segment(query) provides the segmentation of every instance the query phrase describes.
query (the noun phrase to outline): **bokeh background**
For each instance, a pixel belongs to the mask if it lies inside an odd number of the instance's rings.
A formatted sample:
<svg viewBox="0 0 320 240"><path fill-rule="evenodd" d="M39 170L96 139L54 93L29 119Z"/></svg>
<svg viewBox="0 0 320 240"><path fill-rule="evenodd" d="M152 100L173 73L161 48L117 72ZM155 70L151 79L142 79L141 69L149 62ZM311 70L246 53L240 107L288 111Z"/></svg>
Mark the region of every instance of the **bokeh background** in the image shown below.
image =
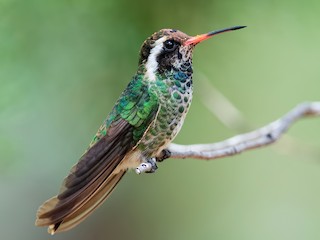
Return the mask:
<svg viewBox="0 0 320 240"><path fill-rule="evenodd" d="M194 101L184 126L175 142L184 144L214 142L233 136L239 132L224 126L205 106L201 89L203 76L232 102L253 126L261 126L279 117L300 102L319 100L320 90L320 41L319 22L320 2L315 0L300 1L294 0L266 1L257 0L232 1L169 1L80 0L76 1L0 0L0 235L3 240L52 239L43 228L34 227L36 209L43 201L56 194L63 178L86 148L95 132L136 70L139 49L144 39L161 28L176 28L192 35L235 25L248 25L246 29L218 36L198 46L194 55ZM289 130L287 139L269 147L210 162L193 160L168 160L160 165L156 174L136 176L133 172L126 175L108 201L83 223L71 231L53 236L56 240L73 239L217 239L224 240L305 239L320 239L320 156L318 152L320 145L320 119L302 119Z"/></svg>

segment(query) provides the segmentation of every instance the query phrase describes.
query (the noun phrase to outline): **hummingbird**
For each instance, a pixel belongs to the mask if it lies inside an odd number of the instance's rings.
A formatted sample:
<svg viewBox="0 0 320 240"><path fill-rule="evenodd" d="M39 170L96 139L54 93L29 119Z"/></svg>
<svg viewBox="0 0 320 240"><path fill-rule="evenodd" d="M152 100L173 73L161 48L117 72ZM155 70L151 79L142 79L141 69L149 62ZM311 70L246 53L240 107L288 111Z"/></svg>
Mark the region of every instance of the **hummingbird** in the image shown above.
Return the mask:
<svg viewBox="0 0 320 240"><path fill-rule="evenodd" d="M147 172L155 172L161 154L180 131L192 100L193 87L192 76L193 72L192 63L193 50L197 44L218 34L243 28L246 26L235 26L195 36L190 36L178 30L172 29L163 29L153 34L145 40L141 47L137 71L92 140L89 146L76 165L73 166L69 174L64 180L58 195L46 201L39 207L35 224L39 226L48 226L48 232L52 234L68 230L76 226L85 219L108 198L124 175L130 169L136 169L136 173Z"/></svg>

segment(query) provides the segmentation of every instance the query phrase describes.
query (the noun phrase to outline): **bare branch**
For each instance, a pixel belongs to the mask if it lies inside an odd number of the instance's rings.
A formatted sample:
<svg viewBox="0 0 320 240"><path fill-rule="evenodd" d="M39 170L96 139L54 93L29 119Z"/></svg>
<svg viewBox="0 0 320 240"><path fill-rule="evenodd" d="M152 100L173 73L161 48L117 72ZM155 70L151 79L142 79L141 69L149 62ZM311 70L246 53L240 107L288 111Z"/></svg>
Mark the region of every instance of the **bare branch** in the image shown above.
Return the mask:
<svg viewBox="0 0 320 240"><path fill-rule="evenodd" d="M309 116L320 116L320 102L311 102L309 103L303 103L298 105L293 109L281 118L261 128L251 132L239 135L217 143L205 144L184 145L180 145L172 143L165 151L164 149L162 156L157 157L157 160L163 160L167 158L190 158L211 160L214 159L229 156L240 153L247 150L257 148L268 145L278 140L297 119Z"/></svg>
<svg viewBox="0 0 320 240"><path fill-rule="evenodd" d="M220 91L209 81L205 74L197 73L197 79L202 79L198 83L200 90L201 94L197 96L202 102L204 106L228 128L232 130L238 134L250 131L257 128L256 126L247 120L239 109ZM282 137L281 144L277 144L277 146L273 149L278 152L284 153L289 156L297 156L297 154L302 154L305 156L312 156L318 159L320 155L319 146L315 147L293 136L286 135Z"/></svg>

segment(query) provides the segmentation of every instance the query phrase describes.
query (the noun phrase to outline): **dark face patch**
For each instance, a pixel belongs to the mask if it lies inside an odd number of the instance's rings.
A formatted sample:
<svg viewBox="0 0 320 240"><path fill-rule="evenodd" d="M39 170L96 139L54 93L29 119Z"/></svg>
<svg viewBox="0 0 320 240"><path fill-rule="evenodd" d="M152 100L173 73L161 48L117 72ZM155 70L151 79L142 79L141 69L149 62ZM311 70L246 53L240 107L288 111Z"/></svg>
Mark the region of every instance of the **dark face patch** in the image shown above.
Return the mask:
<svg viewBox="0 0 320 240"><path fill-rule="evenodd" d="M191 37L182 32L178 30L172 29L163 29L157 32L156 32L147 39L146 39L142 45L140 52L139 65L146 62L150 53L151 50L154 45L155 41L156 41L164 36L168 36L168 39L172 39L173 40L181 45L187 40Z"/></svg>
<svg viewBox="0 0 320 240"><path fill-rule="evenodd" d="M164 47L162 50L162 52L158 55L157 60L158 64L158 72L162 74L165 70L167 71L171 71L175 66L173 65L174 61L182 54L179 51L180 44L176 42L175 43L176 47L175 47L169 51Z"/></svg>

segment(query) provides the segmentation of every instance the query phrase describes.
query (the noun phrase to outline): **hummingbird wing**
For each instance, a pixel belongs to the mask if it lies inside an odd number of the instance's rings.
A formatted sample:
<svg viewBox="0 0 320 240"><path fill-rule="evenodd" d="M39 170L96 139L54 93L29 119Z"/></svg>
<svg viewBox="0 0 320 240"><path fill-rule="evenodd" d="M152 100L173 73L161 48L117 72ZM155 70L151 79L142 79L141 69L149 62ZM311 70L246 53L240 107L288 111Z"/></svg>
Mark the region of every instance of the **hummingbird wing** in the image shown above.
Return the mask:
<svg viewBox="0 0 320 240"><path fill-rule="evenodd" d="M148 91L148 86L139 78L134 78L123 93L106 121L100 128L89 148L80 159L78 163L72 168L69 174L65 179L58 195L48 200L38 209L36 223L37 226L49 226L48 231L52 234L58 231L65 231L75 226L83 220L107 198L125 173L127 169L117 168L128 152L132 151L150 125L156 117L158 109L158 103L157 98Z"/></svg>

